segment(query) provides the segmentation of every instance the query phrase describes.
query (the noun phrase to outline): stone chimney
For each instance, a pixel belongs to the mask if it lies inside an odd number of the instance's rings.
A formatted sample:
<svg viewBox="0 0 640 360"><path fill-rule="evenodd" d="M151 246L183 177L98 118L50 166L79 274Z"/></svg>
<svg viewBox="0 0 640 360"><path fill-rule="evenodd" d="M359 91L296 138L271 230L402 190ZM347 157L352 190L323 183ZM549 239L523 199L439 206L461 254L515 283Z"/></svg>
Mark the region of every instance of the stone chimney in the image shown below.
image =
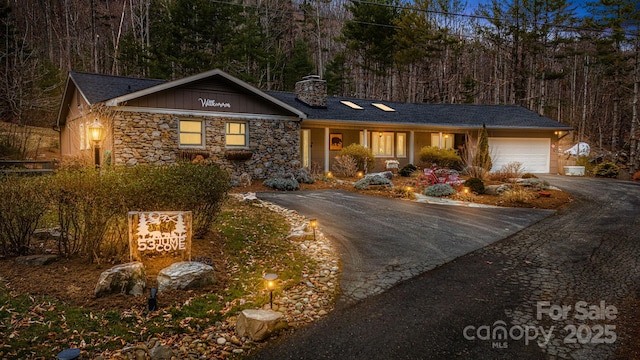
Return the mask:
<svg viewBox="0 0 640 360"><path fill-rule="evenodd" d="M307 105L313 108L326 108L327 102L327 85L325 80L321 80L318 75L310 75L304 77L303 80L296 83L295 88L297 99Z"/></svg>

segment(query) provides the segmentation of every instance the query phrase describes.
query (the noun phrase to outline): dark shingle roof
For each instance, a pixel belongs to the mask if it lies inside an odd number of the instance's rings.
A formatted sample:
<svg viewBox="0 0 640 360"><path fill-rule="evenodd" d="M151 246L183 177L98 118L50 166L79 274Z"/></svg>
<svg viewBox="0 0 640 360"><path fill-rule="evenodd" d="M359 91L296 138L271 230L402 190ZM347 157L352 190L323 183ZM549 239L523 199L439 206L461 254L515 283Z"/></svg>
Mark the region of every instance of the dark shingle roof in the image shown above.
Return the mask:
<svg viewBox="0 0 640 360"><path fill-rule="evenodd" d="M85 97L90 104L94 104L100 102L148 88L164 83L164 80L150 79L144 79L107 75L72 72L68 75L75 83L78 89Z"/></svg>
<svg viewBox="0 0 640 360"><path fill-rule="evenodd" d="M537 129L568 130L572 127L563 124L522 107L513 105L484 105L462 104L425 104L378 101L328 96L326 108L312 108L296 99L295 93L274 91L267 91L268 94L306 113L309 120L330 120L334 121L418 125L440 127L479 128L484 123L488 128L521 129L533 128ZM371 103L382 103L394 109L394 112L386 112L374 107ZM342 100L350 101L362 107L362 110L353 109L341 103Z"/></svg>

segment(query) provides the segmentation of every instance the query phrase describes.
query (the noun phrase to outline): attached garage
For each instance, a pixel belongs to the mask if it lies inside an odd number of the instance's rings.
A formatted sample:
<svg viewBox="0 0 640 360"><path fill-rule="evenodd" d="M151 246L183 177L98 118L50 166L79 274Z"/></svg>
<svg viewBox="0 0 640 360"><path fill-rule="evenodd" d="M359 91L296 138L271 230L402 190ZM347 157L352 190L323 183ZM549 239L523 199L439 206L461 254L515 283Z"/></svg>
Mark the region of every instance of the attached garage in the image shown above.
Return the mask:
<svg viewBox="0 0 640 360"><path fill-rule="evenodd" d="M520 162L524 171L531 173L550 173L550 153L551 143L549 138L505 138L489 137L489 148L493 163L492 172L498 171L505 165L514 162Z"/></svg>

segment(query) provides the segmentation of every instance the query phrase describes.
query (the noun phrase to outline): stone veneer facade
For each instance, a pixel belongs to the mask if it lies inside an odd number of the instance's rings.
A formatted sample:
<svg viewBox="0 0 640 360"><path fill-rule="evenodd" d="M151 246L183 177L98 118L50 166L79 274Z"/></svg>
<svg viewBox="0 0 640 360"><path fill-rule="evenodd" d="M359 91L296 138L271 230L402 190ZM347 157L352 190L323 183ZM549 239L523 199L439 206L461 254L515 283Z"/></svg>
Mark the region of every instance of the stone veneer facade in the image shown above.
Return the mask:
<svg viewBox="0 0 640 360"><path fill-rule="evenodd" d="M265 179L283 173L296 171L300 166L300 158L299 143L300 125L299 121L288 119L265 119L249 117L241 121L246 121L249 135L249 149L254 153L249 160L230 160L225 157L225 152L230 149L225 148L225 124L226 120L238 122L238 118L226 118L222 116L195 116L133 112L118 112L113 121L113 148L112 155L114 164L131 166L139 164L147 164L162 165L174 163L180 158L180 148L178 142L178 128L179 120L205 120L205 148L197 150L208 153L208 159L228 170L233 177L237 177L246 172L253 179Z"/></svg>

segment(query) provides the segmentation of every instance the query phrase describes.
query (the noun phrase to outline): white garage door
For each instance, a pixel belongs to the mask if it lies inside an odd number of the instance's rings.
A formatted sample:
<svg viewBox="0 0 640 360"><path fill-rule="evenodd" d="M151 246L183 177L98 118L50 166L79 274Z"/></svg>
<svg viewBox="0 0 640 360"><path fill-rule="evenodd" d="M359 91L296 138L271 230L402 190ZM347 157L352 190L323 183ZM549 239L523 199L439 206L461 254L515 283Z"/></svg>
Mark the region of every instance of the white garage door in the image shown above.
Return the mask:
<svg viewBox="0 0 640 360"><path fill-rule="evenodd" d="M499 171L503 165L513 162L520 162L524 171L531 173L548 173L550 165L550 139L546 138L489 138L489 147L493 165L492 172Z"/></svg>

